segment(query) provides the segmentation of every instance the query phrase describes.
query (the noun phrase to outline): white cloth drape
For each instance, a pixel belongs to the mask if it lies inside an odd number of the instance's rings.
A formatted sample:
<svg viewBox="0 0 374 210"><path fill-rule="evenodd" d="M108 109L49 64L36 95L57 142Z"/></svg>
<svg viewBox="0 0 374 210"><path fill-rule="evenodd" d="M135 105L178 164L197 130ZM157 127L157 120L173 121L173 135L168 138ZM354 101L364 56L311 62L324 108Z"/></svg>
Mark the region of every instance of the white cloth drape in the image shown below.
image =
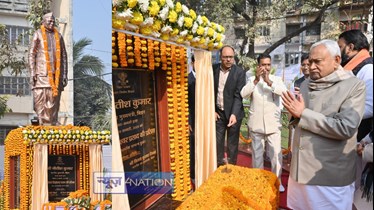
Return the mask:
<svg viewBox="0 0 374 210"><path fill-rule="evenodd" d="M217 166L216 143L216 127L215 116L214 93L214 81L211 57L211 52L205 51L195 51L194 54L195 59L196 81L195 106L195 172L195 177L196 189L216 170Z"/></svg>
<svg viewBox="0 0 374 210"><path fill-rule="evenodd" d="M103 194L98 193L94 193L94 189L95 188L96 189L101 186L95 182L94 182L93 178L94 172L102 172L103 167L101 166L103 165L102 160L102 145L98 144L92 144L90 145L89 146L89 161L90 173L89 177L90 181L90 191L89 193L92 201L102 201L103 199ZM97 192L102 192L102 190L98 189L99 190L95 190Z"/></svg>
<svg viewBox="0 0 374 210"><path fill-rule="evenodd" d="M113 91L112 92L112 171L115 172L123 172L124 174L124 169L123 165L122 158L118 128L115 107ZM128 199L128 195L126 194L112 194L112 209L115 210L130 210L129 200Z"/></svg>
<svg viewBox="0 0 374 210"><path fill-rule="evenodd" d="M34 210L38 210L42 209L43 204L48 203L48 145L46 144L35 144L34 147L33 163L32 186L32 194L31 209Z"/></svg>

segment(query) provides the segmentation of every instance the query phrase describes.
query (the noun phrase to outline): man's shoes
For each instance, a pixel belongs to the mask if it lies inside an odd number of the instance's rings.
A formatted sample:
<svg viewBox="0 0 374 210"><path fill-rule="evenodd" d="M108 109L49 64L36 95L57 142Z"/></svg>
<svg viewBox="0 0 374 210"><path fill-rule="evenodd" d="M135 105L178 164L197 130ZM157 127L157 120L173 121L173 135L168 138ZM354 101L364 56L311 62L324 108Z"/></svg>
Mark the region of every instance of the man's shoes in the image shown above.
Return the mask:
<svg viewBox="0 0 374 210"><path fill-rule="evenodd" d="M279 187L279 192L281 192L281 193L285 191L285 189L283 185L281 183Z"/></svg>

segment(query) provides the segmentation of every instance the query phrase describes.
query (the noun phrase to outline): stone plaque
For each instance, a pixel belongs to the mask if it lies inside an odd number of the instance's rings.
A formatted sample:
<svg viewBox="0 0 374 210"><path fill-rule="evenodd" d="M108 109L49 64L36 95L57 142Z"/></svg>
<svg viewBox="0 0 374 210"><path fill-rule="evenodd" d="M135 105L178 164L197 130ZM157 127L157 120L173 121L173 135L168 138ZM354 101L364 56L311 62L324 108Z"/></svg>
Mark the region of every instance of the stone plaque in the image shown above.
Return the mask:
<svg viewBox="0 0 374 210"><path fill-rule="evenodd" d="M72 155L48 155L48 186L49 202L55 202L60 201L65 198L69 196L69 193L77 190L77 176L76 157L78 156Z"/></svg>
<svg viewBox="0 0 374 210"><path fill-rule="evenodd" d="M134 70L114 69L113 72L113 83L115 106L122 156L123 165L126 172L156 172L160 171L159 156L156 119L156 102L154 79L154 71ZM130 205L132 206L142 200L143 196L137 195L129 195L130 199Z"/></svg>

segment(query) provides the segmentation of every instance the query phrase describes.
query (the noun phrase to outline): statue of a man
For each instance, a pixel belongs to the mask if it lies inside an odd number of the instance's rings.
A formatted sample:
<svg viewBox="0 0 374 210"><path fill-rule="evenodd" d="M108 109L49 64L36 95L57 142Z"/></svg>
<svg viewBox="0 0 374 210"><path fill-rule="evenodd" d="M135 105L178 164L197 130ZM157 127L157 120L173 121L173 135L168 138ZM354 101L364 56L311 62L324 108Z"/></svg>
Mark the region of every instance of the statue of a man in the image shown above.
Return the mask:
<svg viewBox="0 0 374 210"><path fill-rule="evenodd" d="M43 16L42 26L34 34L30 45L29 54L29 65L34 103L34 110L36 113L40 124L45 124L58 125L58 114L60 103L61 92L67 84L67 75L68 71L67 67L67 55L63 38L55 26L55 18L52 13L48 13Z"/></svg>

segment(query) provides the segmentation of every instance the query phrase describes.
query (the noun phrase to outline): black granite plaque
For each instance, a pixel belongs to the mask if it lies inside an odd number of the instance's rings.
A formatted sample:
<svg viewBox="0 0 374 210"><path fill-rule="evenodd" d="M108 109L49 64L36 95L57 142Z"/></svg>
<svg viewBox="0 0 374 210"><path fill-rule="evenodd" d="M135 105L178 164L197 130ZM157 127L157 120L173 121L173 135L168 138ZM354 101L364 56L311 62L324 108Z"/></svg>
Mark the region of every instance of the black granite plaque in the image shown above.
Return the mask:
<svg viewBox="0 0 374 210"><path fill-rule="evenodd" d="M113 85L115 105L120 143L121 147L122 159L124 167L124 171L129 172L155 172L160 171L158 149L156 117L156 102L154 79L154 71L135 70L113 69ZM130 205L132 206L141 201L144 197L140 195L129 195L130 199Z"/></svg>
<svg viewBox="0 0 374 210"><path fill-rule="evenodd" d="M77 178L76 155L49 155L48 158L48 187L49 201L52 202L60 201L65 198L69 196L69 193L77 190L77 184L76 180Z"/></svg>

